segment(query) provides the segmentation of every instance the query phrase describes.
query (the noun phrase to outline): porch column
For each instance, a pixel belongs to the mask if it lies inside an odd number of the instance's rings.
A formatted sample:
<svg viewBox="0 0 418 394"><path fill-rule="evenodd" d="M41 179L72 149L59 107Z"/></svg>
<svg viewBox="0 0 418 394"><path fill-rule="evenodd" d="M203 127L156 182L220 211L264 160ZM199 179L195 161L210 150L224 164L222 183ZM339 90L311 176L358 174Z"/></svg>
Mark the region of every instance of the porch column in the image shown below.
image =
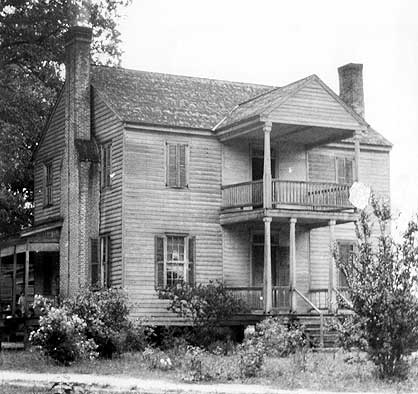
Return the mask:
<svg viewBox="0 0 418 394"><path fill-rule="evenodd" d="M270 313L272 309L272 286L271 263L271 227L272 217L263 217L264 227L264 263L264 284L263 288L264 308L265 313Z"/></svg>
<svg viewBox="0 0 418 394"><path fill-rule="evenodd" d="M29 286L29 269L30 259L29 242L26 242L25 257L24 281L24 290L25 302L24 309L26 314L27 310L28 300L28 296L29 290L28 292Z"/></svg>
<svg viewBox="0 0 418 394"><path fill-rule="evenodd" d="M330 247L329 271L328 297L329 302L328 307L329 313L333 313L335 311L336 301L336 296L334 290L335 285L336 287L336 277L335 279L336 268L334 256L335 231L335 224L336 224L335 220L330 220L329 223Z"/></svg>
<svg viewBox="0 0 418 394"><path fill-rule="evenodd" d="M290 222L289 246L289 259L290 259L289 263L290 295L290 303L291 311L296 311L296 295L295 291L296 285L296 243L295 228L297 220L296 218L291 218L289 222Z"/></svg>
<svg viewBox="0 0 418 394"><path fill-rule="evenodd" d="M354 139L355 158L354 163L354 181L357 182L359 181L359 173L360 153L360 132L358 131L356 131Z"/></svg>
<svg viewBox="0 0 418 394"><path fill-rule="evenodd" d="M270 122L266 122L263 128L264 134L264 161L263 184L263 208L268 209L272 207L272 194L271 190L272 186L271 165L271 148L270 139L271 135L272 123Z"/></svg>
<svg viewBox="0 0 418 394"><path fill-rule="evenodd" d="M14 246L13 263L12 282L12 306L11 304L12 312L12 316L14 316L16 307L16 279L17 273L16 275L17 269L17 262L16 245Z"/></svg>

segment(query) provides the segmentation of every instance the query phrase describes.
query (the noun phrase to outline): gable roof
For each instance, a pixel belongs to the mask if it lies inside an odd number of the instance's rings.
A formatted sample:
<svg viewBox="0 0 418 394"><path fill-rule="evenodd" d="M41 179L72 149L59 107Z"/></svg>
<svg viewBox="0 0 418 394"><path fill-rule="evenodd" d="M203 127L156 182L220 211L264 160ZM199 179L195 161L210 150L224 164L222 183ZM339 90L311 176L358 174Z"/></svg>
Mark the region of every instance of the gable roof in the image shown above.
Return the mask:
<svg viewBox="0 0 418 394"><path fill-rule="evenodd" d="M182 76L103 66L92 66L92 85L112 110L125 122L139 123L184 128L214 130L257 115L262 111L268 111L274 105L280 104L306 84L313 80L318 80L324 85L315 74L283 87L278 87L202 78ZM369 127L367 132L362 133L361 143L391 147L391 143L374 130ZM364 120L345 104L332 92L341 105L359 121L365 124Z"/></svg>
<svg viewBox="0 0 418 394"><path fill-rule="evenodd" d="M110 107L125 121L187 128L206 129L210 130L236 105L273 88L268 86L182 76L100 66L92 66L92 84L100 93Z"/></svg>

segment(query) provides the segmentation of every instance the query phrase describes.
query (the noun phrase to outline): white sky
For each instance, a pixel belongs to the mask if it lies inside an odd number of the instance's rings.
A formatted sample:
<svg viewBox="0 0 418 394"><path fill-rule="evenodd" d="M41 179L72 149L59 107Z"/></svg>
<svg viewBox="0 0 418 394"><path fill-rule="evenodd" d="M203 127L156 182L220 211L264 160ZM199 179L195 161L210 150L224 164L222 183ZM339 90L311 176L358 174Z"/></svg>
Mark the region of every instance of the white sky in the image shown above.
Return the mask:
<svg viewBox="0 0 418 394"><path fill-rule="evenodd" d="M391 194L393 208L403 213L403 222L418 211L418 22L418 1L414 0L328 0L238 0L133 0L120 24L122 35L122 67L135 69L281 86L315 73L338 94L338 67L350 62L363 63L366 120L394 144L391 156Z"/></svg>

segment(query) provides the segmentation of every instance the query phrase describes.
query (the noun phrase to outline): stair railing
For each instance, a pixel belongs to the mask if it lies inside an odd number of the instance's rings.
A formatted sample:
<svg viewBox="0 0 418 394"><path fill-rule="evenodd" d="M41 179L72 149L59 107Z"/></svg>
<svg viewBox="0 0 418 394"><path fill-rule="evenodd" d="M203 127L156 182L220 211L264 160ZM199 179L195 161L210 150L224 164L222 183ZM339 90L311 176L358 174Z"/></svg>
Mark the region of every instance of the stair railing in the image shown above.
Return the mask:
<svg viewBox="0 0 418 394"><path fill-rule="evenodd" d="M338 289L334 287L333 290L337 296L339 296L350 309L353 309L353 303L344 296Z"/></svg>
<svg viewBox="0 0 418 394"><path fill-rule="evenodd" d="M301 297L302 300L306 302L309 306L319 314L320 320L320 347L323 348L324 346L324 317L322 311L319 309L306 297L296 288L294 288L294 292Z"/></svg>

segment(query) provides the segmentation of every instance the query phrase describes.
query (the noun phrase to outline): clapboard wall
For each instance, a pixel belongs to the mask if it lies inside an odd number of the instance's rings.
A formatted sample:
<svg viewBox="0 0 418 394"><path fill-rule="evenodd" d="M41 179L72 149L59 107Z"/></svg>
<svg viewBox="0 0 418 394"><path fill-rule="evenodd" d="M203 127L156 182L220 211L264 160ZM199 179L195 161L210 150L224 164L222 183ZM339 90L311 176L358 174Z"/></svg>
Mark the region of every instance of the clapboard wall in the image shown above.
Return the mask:
<svg viewBox="0 0 418 394"><path fill-rule="evenodd" d="M41 140L40 145L36 153L34 165L34 217L35 225L41 222L58 218L60 214L61 190L61 163L64 151L65 143L65 105L64 94L61 94L51 115L45 132ZM45 164L52 164L52 203L49 207L44 206L44 180Z"/></svg>
<svg viewBox="0 0 418 394"><path fill-rule="evenodd" d="M377 196L382 198L389 199L390 195L390 167L389 152L387 149L375 148L371 146L362 145L361 148L359 168L359 181L370 186ZM331 255L331 249L329 228L326 227L310 231L310 287L314 289L327 288L328 284L328 277L329 263ZM354 146L347 145L345 146L332 146L316 148L312 150L308 153L309 163L309 180L321 182L335 182L336 178L335 167L335 157L350 157L354 158ZM335 239L338 241L355 241L356 239L354 228L354 224L345 224L343 225L337 225L335 229Z"/></svg>
<svg viewBox="0 0 418 394"><path fill-rule="evenodd" d="M109 235L111 240L110 255L110 276L112 286L119 286L123 285L122 240L122 191L123 157L123 124L101 98L95 90L93 90L92 132L99 146L103 144L111 143L111 186L101 189L99 210L100 214L100 225L99 227L100 235Z"/></svg>
<svg viewBox="0 0 418 394"><path fill-rule="evenodd" d="M140 315L160 324L175 321L175 316L167 311L167 302L158 298L155 288L155 266L154 239L156 235L167 233L180 233L195 237L196 259L196 282L205 282L222 278L222 234L219 220L221 193L221 145L215 138L196 135L150 131L143 129L125 129L124 186L123 190L124 244L124 259L125 263L124 284L129 293L130 299L134 302L133 315ZM180 189L166 187L166 143L186 144L188 148L188 187Z"/></svg>

